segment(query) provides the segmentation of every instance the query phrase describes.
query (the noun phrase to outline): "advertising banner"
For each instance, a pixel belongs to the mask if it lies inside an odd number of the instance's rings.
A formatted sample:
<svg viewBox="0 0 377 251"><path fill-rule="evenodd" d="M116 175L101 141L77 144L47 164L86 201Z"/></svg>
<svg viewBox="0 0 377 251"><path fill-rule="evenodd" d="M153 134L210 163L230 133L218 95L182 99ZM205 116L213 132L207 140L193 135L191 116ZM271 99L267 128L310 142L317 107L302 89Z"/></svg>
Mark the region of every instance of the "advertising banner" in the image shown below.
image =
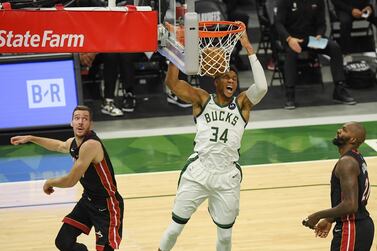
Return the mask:
<svg viewBox="0 0 377 251"><path fill-rule="evenodd" d="M121 11L101 10L97 8L95 11L83 10L70 10L66 9L50 10L12 10L10 9L0 10L0 53L27 53L94 52L144 52L157 50L157 15L156 11L138 11L135 9L130 9Z"/></svg>

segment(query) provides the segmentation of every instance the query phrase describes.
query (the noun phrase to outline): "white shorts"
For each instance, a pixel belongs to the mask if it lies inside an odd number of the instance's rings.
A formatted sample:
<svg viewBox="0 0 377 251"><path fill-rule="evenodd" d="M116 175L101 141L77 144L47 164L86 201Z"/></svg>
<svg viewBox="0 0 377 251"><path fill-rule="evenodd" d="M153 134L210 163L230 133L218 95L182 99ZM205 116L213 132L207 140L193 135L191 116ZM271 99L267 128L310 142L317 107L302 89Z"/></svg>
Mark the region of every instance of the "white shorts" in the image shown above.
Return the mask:
<svg viewBox="0 0 377 251"><path fill-rule="evenodd" d="M214 173L204 167L198 158L194 160L190 157L188 166L182 171L173 209L173 214L179 218L188 220L204 200L208 198L208 202L209 212L213 220L219 227L226 228L230 228L234 224L235 220L239 213L240 185L242 178L241 169L235 164L229 167L229 172L223 173Z"/></svg>

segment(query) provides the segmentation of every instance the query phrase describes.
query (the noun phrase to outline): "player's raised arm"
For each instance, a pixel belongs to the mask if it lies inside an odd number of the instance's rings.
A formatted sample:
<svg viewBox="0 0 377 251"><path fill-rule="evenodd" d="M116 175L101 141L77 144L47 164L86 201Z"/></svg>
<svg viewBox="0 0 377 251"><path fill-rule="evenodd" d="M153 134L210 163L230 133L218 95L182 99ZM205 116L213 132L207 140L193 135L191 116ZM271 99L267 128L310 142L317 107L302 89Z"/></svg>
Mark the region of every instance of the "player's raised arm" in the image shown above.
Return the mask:
<svg viewBox="0 0 377 251"><path fill-rule="evenodd" d="M250 63L254 79L254 83L245 91L241 93L239 97L241 106L241 108L251 107L259 103L264 96L267 92L268 87L267 86L267 82L263 68L261 65L249 40L246 32L245 31L240 40L242 46L246 49Z"/></svg>
<svg viewBox="0 0 377 251"><path fill-rule="evenodd" d="M173 93L181 99L186 102L195 105L199 105L199 106L205 101L209 94L205 91L199 88L195 88L193 87L187 82L178 78L179 74L179 70L174 64L170 62L169 64L167 73L165 81L166 84Z"/></svg>
<svg viewBox="0 0 377 251"><path fill-rule="evenodd" d="M73 138L66 140L68 141L63 141L49 138L33 136L34 135L24 135L20 136L15 136L10 139L11 144L15 145L24 144L30 142L38 145L48 150L53 151L65 153L69 153L69 148L70 142L72 142Z"/></svg>

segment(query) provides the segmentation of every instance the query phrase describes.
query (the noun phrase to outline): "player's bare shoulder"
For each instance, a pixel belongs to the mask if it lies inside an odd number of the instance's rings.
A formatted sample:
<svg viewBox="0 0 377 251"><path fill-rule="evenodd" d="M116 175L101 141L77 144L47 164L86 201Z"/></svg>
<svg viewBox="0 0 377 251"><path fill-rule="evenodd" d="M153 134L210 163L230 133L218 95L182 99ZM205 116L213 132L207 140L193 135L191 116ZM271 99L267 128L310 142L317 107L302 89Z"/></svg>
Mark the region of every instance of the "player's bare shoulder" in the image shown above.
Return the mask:
<svg viewBox="0 0 377 251"><path fill-rule="evenodd" d="M252 103L247 96L245 90L238 95L236 99L237 103L241 109L242 110L246 110L251 111L252 107L253 109L253 105Z"/></svg>
<svg viewBox="0 0 377 251"><path fill-rule="evenodd" d="M341 177L340 176L353 174L358 175L359 173L358 163L356 159L350 156L345 155L347 156L342 156L338 161L336 165L335 173L337 177Z"/></svg>
<svg viewBox="0 0 377 251"><path fill-rule="evenodd" d="M98 140L90 139L82 143L80 150L80 156L85 155L87 155L91 157L92 158L92 162L97 163L103 160L104 156L104 152L101 144Z"/></svg>
<svg viewBox="0 0 377 251"><path fill-rule="evenodd" d="M195 90L197 94L200 99L200 103L203 104L207 102L210 95L207 91L203 89L198 87L194 87Z"/></svg>
<svg viewBox="0 0 377 251"><path fill-rule="evenodd" d="M202 113L202 109L203 110L206 103L207 103L210 96L208 92L202 89L197 87L193 87L193 90L195 94L195 99L193 96L192 102L193 114L195 117Z"/></svg>
<svg viewBox="0 0 377 251"><path fill-rule="evenodd" d="M97 140L93 139L89 139L84 142L83 143L81 147L83 149L89 149L93 151L95 151L102 150L102 146L100 142Z"/></svg>

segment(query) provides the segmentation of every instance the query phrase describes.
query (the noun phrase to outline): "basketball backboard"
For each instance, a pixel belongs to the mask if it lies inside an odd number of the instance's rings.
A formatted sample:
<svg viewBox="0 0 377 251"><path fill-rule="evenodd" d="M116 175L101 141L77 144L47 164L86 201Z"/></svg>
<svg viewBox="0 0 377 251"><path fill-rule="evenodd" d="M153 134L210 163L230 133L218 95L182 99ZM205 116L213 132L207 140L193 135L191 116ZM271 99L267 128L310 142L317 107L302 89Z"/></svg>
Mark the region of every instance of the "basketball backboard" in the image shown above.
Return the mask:
<svg viewBox="0 0 377 251"><path fill-rule="evenodd" d="M206 0L197 1L193 0L187 0L185 4L175 0L170 0L168 10L160 22L158 28L158 51L169 60L175 64L181 71L188 75L208 75L212 76L224 73L229 69L230 63L230 57L235 45L245 30L245 25L241 22L235 22L225 21L226 17L226 13L223 5L216 1Z"/></svg>
<svg viewBox="0 0 377 251"><path fill-rule="evenodd" d="M194 10L195 0L188 0L186 4L182 4L181 1L170 0L166 14L160 22L158 27L159 41L158 51L170 61L174 63L181 71L188 75L196 75L199 71L199 32L198 28L199 20L198 15Z"/></svg>

